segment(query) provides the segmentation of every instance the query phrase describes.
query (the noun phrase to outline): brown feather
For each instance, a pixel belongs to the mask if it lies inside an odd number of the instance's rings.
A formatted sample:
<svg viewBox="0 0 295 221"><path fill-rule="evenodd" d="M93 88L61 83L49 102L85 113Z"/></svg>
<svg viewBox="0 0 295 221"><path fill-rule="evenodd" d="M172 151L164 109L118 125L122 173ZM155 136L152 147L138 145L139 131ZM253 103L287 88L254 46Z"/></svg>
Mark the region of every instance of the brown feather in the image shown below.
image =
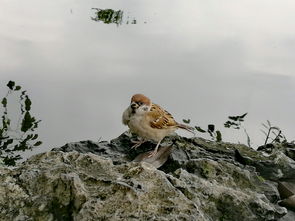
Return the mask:
<svg viewBox="0 0 295 221"><path fill-rule="evenodd" d="M165 129L171 127L175 127L178 125L170 113L165 110L158 105L156 104L152 104L152 106L150 110L147 115L150 120L150 126L153 128L161 129Z"/></svg>
<svg viewBox="0 0 295 221"><path fill-rule="evenodd" d="M132 102L141 102L149 106L151 103L150 99L144 95L142 94L136 94L132 96L131 101Z"/></svg>

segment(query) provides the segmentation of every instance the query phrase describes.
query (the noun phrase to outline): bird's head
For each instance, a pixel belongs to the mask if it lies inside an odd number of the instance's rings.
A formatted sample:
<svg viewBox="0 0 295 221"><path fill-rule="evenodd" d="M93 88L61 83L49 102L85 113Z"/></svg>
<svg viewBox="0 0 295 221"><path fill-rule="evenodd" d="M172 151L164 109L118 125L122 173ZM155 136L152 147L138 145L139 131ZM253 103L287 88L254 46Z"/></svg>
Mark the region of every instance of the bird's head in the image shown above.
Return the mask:
<svg viewBox="0 0 295 221"><path fill-rule="evenodd" d="M132 113L138 113L138 114L142 113L142 114L150 110L152 104L150 99L144 95L142 94L136 94L132 96L130 106L132 110Z"/></svg>

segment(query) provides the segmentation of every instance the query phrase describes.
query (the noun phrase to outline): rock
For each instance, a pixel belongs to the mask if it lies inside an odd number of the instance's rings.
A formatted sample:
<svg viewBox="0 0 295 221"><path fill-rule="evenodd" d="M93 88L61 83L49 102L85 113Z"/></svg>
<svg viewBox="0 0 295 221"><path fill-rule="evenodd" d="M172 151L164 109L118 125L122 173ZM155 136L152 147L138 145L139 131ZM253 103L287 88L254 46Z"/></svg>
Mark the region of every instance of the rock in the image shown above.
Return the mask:
<svg viewBox="0 0 295 221"><path fill-rule="evenodd" d="M279 220L281 221L294 221L295 219L295 212L291 211L288 211L287 215L286 215Z"/></svg>
<svg viewBox="0 0 295 221"><path fill-rule="evenodd" d="M147 142L135 150L130 150L132 135L125 133L110 142L103 142L83 141L69 144L45 153L36 155L14 168L0 167L0 220L130 220L198 220L203 221L221 220L225 221L248 220L279 220L288 221L295 217L292 211L293 195L294 160L283 151L278 149L268 153L261 151L255 151L243 145L209 141L201 138L187 138L175 136L166 139L158 153L152 158L147 157L149 151L154 150L155 144Z"/></svg>
<svg viewBox="0 0 295 221"><path fill-rule="evenodd" d="M16 170L6 171L5 180L1 179L0 191L1 195L0 199L1 207L0 220L12 220L22 217L34 218L34 220L134 220L142 219L167 220L205 220L202 213L193 202L188 200L180 191L176 191L167 178L165 173L146 163L130 163L118 165L114 165L110 159L98 156L90 153L84 154L73 152L65 153L56 151L37 155L33 157ZM4 197L9 192L11 192L10 198ZM10 185L2 185L7 182ZM6 202L10 202L9 206Z"/></svg>
<svg viewBox="0 0 295 221"><path fill-rule="evenodd" d="M293 141L289 143L280 143L282 144L275 143L263 145L257 148L259 149L256 150L261 151L270 154L279 150L280 151L284 153L285 155L294 160L295 160L295 141Z"/></svg>
<svg viewBox="0 0 295 221"><path fill-rule="evenodd" d="M245 145L245 147L237 148L237 156L241 159L237 161L244 162L244 164L252 166L256 168L257 172L259 172L262 177L269 180L279 181L281 179L286 179L295 177L295 161L289 157L282 151L278 150L278 149L269 154L264 154L263 152L259 152L248 148L248 150Z"/></svg>

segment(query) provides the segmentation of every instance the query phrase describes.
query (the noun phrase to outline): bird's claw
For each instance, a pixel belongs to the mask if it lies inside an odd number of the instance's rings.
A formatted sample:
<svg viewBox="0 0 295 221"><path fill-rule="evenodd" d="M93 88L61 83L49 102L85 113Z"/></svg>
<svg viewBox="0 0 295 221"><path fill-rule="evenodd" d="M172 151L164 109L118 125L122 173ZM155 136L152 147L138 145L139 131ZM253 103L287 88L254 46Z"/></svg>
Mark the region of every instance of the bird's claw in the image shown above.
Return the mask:
<svg viewBox="0 0 295 221"><path fill-rule="evenodd" d="M141 145L145 142L147 141L144 140L131 140L132 144L133 142L134 144L131 148L131 149L135 149Z"/></svg>
<svg viewBox="0 0 295 221"><path fill-rule="evenodd" d="M155 151L150 152L148 156L148 158L154 157L157 153L157 150L153 150Z"/></svg>

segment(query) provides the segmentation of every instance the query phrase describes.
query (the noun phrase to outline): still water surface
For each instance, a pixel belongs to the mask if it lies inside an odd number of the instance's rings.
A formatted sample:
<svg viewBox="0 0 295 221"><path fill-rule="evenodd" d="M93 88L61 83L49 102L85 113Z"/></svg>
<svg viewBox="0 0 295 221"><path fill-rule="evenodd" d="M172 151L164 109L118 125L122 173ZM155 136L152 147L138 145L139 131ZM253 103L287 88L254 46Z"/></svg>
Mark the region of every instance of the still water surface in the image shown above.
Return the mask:
<svg viewBox="0 0 295 221"><path fill-rule="evenodd" d="M129 103L130 96L135 93L143 93L171 112L180 123L184 118L191 118L191 124L204 127L213 122L222 132L224 140L234 142L247 142L243 131L235 131L223 128L223 123L227 120L227 116L249 113L245 120L245 126L253 142L253 147L263 143L264 139L261 123L269 120L282 129L288 140L295 140L295 120L295 73L295 2L290 0L247 0L204 1L198 0L163 0L159 1L151 0L138 1L132 0L54 0L50 1L30 0L23 1L11 0L0 0L0 96L4 95L6 91L5 85L8 80L14 80L25 88L33 101L33 113L43 121L39 127L39 133L44 143L36 152L44 151L68 142L88 139L95 140L101 139L108 140L117 136L126 129L121 123L121 113ZM91 8L122 10L123 18L120 24L108 24L93 20L96 10Z"/></svg>

